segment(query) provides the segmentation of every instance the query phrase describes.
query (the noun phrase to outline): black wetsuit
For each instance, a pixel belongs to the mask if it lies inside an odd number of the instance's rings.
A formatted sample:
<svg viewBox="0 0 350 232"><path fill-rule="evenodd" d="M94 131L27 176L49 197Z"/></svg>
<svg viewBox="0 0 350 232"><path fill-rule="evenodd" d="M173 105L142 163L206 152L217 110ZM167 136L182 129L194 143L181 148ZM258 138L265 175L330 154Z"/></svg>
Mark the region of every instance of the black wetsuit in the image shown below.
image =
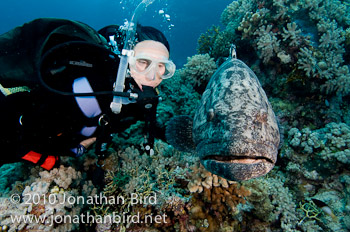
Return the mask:
<svg viewBox="0 0 350 232"><path fill-rule="evenodd" d="M91 118L87 118L83 113L74 97L70 96L61 96L47 92L46 96L34 96L30 93L18 93L5 97L0 93L0 105L2 112L0 116L1 132L0 137L1 157L2 163L15 162L30 151L34 151L39 153L58 156L63 155L70 155L75 156L71 149L76 148L81 141L89 137L93 137L99 135L98 119L103 114L108 115L112 133L123 131L138 120L143 120L147 117L150 124L149 133L155 132L156 116L156 104L152 110L145 108L145 103L131 103L127 105L123 105L121 113L116 115L106 106L110 104L112 100L112 96L96 97L102 111L98 116ZM93 127L97 127L94 133L89 136L84 136L80 131L85 127ZM129 80L128 83L138 89L138 85L134 85L133 80Z"/></svg>
<svg viewBox="0 0 350 232"><path fill-rule="evenodd" d="M66 96L51 91L41 85L39 80L33 81L33 85L29 84L31 91L18 92L7 96L0 92L0 126L1 130L0 137L0 164L19 161L30 152L41 155L39 163L43 163L48 156L70 155L75 156L74 149L85 139L96 136L102 131L98 124L101 115L107 115L111 132L121 132L138 120L146 120L147 130L150 145L153 145L156 122L156 109L158 100L156 91L150 87L144 87L142 92L131 78L127 78L124 91L131 91L139 94L140 98L137 102L124 105L120 114L112 113L109 106L112 100L113 95L100 95L93 97L98 103L98 109L91 109L94 113L87 116L82 106L74 96ZM40 63L38 70L28 65L29 69L20 70L14 74L14 79L18 80L30 77L36 79L39 72L47 85L54 89L65 92L74 92L74 83L81 78L88 82L94 92L111 91L116 76L119 59L103 46L103 42L85 35L75 39L70 36L61 36L68 30L60 30L40 48L36 46L40 51L40 55L27 52L27 59L45 59L39 62L32 62L33 64ZM0 84L10 83L11 87L18 85L16 81L11 82L11 71L14 67L13 62L6 65L10 71L0 73ZM48 19L45 25L54 25L50 30L55 29L66 24L72 25L71 21ZM7 51L0 51L0 61L6 62L6 54L15 50L10 46ZM32 26L36 32L36 25L27 24L15 29L16 33L26 27ZM97 127L93 133L83 133L83 128ZM4 42L9 43L9 40L3 40L0 35L0 47L4 48ZM27 60L18 62L22 65L31 63ZM32 24L42 24L42 19L36 21ZM152 107L144 107L150 103ZM78 61L79 65L71 64ZM4 37L9 38L9 32Z"/></svg>

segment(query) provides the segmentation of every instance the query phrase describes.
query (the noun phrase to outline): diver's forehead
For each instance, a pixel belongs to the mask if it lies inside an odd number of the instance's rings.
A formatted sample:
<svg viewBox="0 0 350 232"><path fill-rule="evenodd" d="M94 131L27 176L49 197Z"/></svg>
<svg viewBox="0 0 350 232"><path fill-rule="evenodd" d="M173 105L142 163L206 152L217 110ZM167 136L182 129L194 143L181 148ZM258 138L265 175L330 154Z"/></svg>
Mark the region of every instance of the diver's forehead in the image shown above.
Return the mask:
<svg viewBox="0 0 350 232"><path fill-rule="evenodd" d="M145 41L140 42L134 47L135 55L137 55L143 53L155 58L164 57L169 58L169 53L166 47L161 43L157 41L147 40Z"/></svg>

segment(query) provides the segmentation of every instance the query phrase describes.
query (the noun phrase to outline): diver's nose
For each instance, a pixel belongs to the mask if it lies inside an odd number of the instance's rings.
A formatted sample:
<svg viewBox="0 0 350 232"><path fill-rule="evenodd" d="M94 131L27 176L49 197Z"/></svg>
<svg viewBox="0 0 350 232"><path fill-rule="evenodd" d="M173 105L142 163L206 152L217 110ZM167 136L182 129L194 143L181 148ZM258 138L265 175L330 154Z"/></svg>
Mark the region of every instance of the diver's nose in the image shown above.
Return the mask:
<svg viewBox="0 0 350 232"><path fill-rule="evenodd" d="M156 78L156 72L154 68L153 68L146 74L146 78L149 80L154 81Z"/></svg>

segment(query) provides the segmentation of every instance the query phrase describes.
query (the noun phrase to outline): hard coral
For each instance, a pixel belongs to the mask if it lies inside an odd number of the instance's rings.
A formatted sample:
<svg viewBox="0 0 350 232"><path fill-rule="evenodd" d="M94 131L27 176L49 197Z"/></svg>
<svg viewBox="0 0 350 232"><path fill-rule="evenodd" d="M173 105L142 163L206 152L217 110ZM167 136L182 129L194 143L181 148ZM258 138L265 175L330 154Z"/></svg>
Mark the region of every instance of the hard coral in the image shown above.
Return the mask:
<svg viewBox="0 0 350 232"><path fill-rule="evenodd" d="M300 35L302 31L299 28L297 31L297 24L293 22L294 23L288 23L287 25L287 29L283 28L283 32L282 35L283 37L283 41L287 41L286 40L290 41L289 44L291 46L298 46L300 43Z"/></svg>
<svg viewBox="0 0 350 232"><path fill-rule="evenodd" d="M276 178L259 178L248 181L243 184L250 192L251 190L251 195L247 197L247 202L254 207L250 211L260 219L266 222L275 222L279 221L284 231L289 231L295 229L296 223L298 219L296 213L296 206L293 200L293 197L288 188L284 186L283 181Z"/></svg>
<svg viewBox="0 0 350 232"><path fill-rule="evenodd" d="M194 194L191 200L192 207L190 211L190 220L192 223L197 225L197 228L208 228L204 231L220 231L220 225L227 223L232 223L233 219L242 212L239 209L239 205L245 203L245 198L250 195L250 191L237 183L232 183L227 188L221 187L213 187L209 189L205 188L203 192Z"/></svg>
<svg viewBox="0 0 350 232"><path fill-rule="evenodd" d="M81 214L84 205L80 204L76 204L77 202L68 201L67 199L77 199L78 196L86 197L95 194L94 189L91 182L85 183L81 178L81 173L70 167L59 166L61 167L58 169L54 169L49 172L45 171L40 173L40 177L35 180L30 186L26 186L22 194L22 199L16 204L8 200L0 203L0 220L2 225L8 225L11 231L19 230L18 231L36 230L47 231L71 231L78 228L80 224L75 224L68 220L66 221L62 220L61 223L54 221L52 221L65 216L73 218L73 216ZM11 217L15 215L18 217L26 217L34 219L32 220L15 220ZM84 187L76 189L73 188L83 181ZM64 191L56 191L58 186L59 186L65 189ZM51 192L50 188L54 183L58 184L53 187Z"/></svg>
<svg viewBox="0 0 350 232"><path fill-rule="evenodd" d="M224 25L228 25L229 23L234 22L236 28L237 27L246 12L250 12L255 5L256 5L256 1L254 0L247 0L249 1L244 0L240 0L238 1L234 1L227 6L223 12L221 16L221 21Z"/></svg>
<svg viewBox="0 0 350 232"><path fill-rule="evenodd" d="M291 129L289 133L290 141L290 145L297 151L312 155L314 158L319 159L326 161L338 162L338 165L348 165L350 158L350 127L343 123L330 123L324 128L312 131L308 128L306 128L300 131L296 128Z"/></svg>
<svg viewBox="0 0 350 232"><path fill-rule="evenodd" d="M275 33L271 31L272 27L272 25L267 25L269 26L261 26L258 31L255 32L256 35L258 35L257 42L257 47L260 53L259 55L263 60L263 61L266 65L270 60L270 59L278 54L280 50L280 43Z"/></svg>
<svg viewBox="0 0 350 232"><path fill-rule="evenodd" d="M190 180L187 187L188 187L189 191L193 193L197 192L200 193L206 188L206 189L210 189L213 187L219 187L228 188L229 184L233 184L236 182L232 181L228 181L225 179L209 172L199 163L195 165L194 165L189 169L191 169L191 173L189 175Z"/></svg>
<svg viewBox="0 0 350 232"><path fill-rule="evenodd" d="M344 44L348 42L347 37L347 32L342 28L348 28L350 20L350 6L341 1L333 1L329 0L325 1L318 0L312 1L282 1L278 0L263 1L241 0L232 2L225 10L222 15L222 20L226 28L221 32L215 34L215 40L214 44L219 40L227 40L219 43L228 51L226 44L242 44L246 47L241 50L248 49L247 44L252 46L263 62L265 66L270 66L276 64L275 67L280 72L290 73L290 70L295 69L303 70L308 78L305 87L312 85L312 92L325 93L330 95L335 93L346 97L350 92L350 81L348 68L344 63ZM242 59L249 59L253 54L237 54ZM222 36L229 31L232 35L228 37ZM241 40L248 40L243 44ZM211 50L210 55L216 52ZM220 57L213 56L216 60ZM275 78L271 75L271 81Z"/></svg>
<svg viewBox="0 0 350 232"><path fill-rule="evenodd" d="M187 62L184 66L184 67L181 71L181 76L186 79L193 83L194 87L199 87L204 90L205 87L209 80L216 70L217 68L213 58L210 57L209 54L199 54L188 58Z"/></svg>
<svg viewBox="0 0 350 232"><path fill-rule="evenodd" d="M159 116L157 119L159 125L165 125L168 120L175 115L189 115L194 116L194 112L201 98L200 94L196 92L194 88L194 84L190 81L188 77L182 76L182 69L177 71L173 77L167 80L167 84L159 87L160 92L160 96L162 99L158 106L157 112Z"/></svg>

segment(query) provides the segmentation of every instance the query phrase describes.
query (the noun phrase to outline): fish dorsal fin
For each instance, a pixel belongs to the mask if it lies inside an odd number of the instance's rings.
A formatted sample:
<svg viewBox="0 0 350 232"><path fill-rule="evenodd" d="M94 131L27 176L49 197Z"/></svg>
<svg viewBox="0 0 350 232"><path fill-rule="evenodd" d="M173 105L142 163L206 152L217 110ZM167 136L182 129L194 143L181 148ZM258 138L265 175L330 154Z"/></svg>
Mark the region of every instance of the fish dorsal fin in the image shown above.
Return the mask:
<svg viewBox="0 0 350 232"><path fill-rule="evenodd" d="M195 150L195 145L193 141L192 129L193 127L193 120L190 116L184 115L180 115L182 116L176 116L170 119L170 120L167 125L166 132L166 138L169 144L170 144L176 148L177 150L185 152L194 152Z"/></svg>

